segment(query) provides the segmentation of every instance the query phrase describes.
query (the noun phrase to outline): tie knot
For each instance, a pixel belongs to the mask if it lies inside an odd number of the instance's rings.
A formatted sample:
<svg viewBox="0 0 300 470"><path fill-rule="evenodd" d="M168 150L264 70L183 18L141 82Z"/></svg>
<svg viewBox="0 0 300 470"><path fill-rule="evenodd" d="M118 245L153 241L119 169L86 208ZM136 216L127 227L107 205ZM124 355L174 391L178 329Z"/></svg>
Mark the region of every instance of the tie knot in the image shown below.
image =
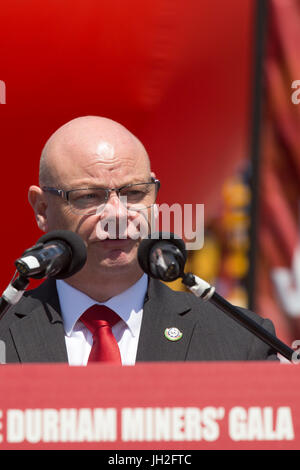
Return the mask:
<svg viewBox="0 0 300 470"><path fill-rule="evenodd" d="M84 312L80 318L80 319L84 324L91 332L94 335L97 330L102 327L105 326L113 327L120 319L119 315L117 315L114 311L109 308L105 306L95 304Z"/></svg>

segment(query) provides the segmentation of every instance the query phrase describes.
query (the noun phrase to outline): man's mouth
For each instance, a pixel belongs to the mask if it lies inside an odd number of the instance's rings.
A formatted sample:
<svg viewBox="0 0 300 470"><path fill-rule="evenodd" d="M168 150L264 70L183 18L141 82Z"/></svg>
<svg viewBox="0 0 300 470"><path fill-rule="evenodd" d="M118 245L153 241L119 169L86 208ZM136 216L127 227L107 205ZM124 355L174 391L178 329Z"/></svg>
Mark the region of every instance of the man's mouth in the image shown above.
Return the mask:
<svg viewBox="0 0 300 470"><path fill-rule="evenodd" d="M113 247L117 248L121 248L137 242L137 240L134 240L128 237L129 238L111 238L107 237L106 239L102 240L97 240L101 245L102 246Z"/></svg>

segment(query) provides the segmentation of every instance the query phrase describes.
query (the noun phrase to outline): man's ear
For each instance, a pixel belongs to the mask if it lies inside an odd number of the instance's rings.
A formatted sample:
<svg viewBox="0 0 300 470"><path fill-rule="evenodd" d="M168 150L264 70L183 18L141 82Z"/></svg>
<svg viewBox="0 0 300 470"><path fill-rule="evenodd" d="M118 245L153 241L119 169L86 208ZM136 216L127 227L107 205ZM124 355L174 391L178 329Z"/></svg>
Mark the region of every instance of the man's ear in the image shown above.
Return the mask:
<svg viewBox="0 0 300 470"><path fill-rule="evenodd" d="M34 211L37 224L40 229L45 232L48 232L48 224L46 212L47 208L47 202L45 196L45 194L40 187L32 185L34 186L30 186L28 193L28 200Z"/></svg>

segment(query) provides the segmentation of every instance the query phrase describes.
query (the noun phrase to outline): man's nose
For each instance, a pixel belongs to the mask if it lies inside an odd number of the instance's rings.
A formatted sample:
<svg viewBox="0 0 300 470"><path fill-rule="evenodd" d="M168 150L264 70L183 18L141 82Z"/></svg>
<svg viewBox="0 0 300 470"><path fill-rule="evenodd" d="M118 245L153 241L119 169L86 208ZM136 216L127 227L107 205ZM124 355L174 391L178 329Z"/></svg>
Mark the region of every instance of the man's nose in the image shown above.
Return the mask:
<svg viewBox="0 0 300 470"><path fill-rule="evenodd" d="M107 201L103 210L101 213L102 218L109 220L115 219L117 222L121 220L127 221L128 215L128 211L126 205L126 198L118 195L116 192L111 192L108 201Z"/></svg>
<svg viewBox="0 0 300 470"><path fill-rule="evenodd" d="M123 201L119 199L118 195L114 191L109 195L111 196L105 205L105 207L99 211L100 216L99 221L97 225L97 234L100 239L103 235L108 233L110 238L114 239L117 238L126 238L127 229L129 221L128 213L126 206Z"/></svg>

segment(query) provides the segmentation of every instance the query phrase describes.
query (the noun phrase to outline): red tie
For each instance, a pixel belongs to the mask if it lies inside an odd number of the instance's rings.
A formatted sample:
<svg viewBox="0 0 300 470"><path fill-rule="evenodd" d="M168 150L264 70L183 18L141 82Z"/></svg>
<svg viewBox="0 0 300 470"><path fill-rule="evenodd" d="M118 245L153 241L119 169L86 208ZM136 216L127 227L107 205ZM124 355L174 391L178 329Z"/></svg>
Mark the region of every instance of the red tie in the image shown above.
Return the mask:
<svg viewBox="0 0 300 470"><path fill-rule="evenodd" d="M94 305L84 312L80 319L93 335L93 344L88 362L97 362L101 361L106 362L111 362L121 364L121 360L120 351L116 340L112 332L112 328L121 318L112 310L105 306L98 305Z"/></svg>

